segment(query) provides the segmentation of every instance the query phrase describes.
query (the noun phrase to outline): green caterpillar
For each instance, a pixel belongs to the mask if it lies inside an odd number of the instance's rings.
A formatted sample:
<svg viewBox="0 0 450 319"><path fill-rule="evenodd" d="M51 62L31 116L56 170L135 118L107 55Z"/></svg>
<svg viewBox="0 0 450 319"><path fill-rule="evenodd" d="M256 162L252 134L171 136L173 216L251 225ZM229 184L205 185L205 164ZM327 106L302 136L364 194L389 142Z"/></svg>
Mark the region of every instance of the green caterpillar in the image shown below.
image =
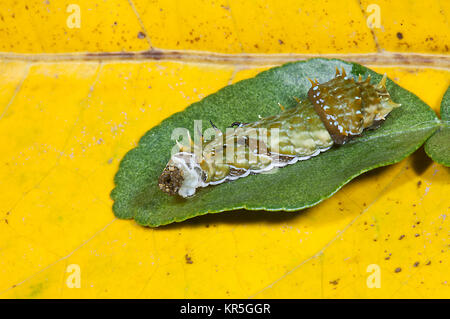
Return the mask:
<svg viewBox="0 0 450 319"><path fill-rule="evenodd" d="M345 69L341 73L336 69L336 76L331 80L322 84L311 80L312 86L308 92L308 100L297 100L297 106L286 110L280 105L282 112L252 123L234 123L225 136L213 125L216 131L215 138L207 141L202 139L200 144L191 142L189 146L179 146L180 150L173 154L158 180L159 188L168 194L189 197L195 194L197 188L219 184L228 180L233 180L253 174L270 171L275 168L295 163L300 160L306 160L327 150L335 144L343 144L353 137L360 135L364 129L376 129L391 111L400 105L392 101L385 85L387 75L376 85L370 84L370 76L363 81L361 75L357 81L345 74Z"/></svg>

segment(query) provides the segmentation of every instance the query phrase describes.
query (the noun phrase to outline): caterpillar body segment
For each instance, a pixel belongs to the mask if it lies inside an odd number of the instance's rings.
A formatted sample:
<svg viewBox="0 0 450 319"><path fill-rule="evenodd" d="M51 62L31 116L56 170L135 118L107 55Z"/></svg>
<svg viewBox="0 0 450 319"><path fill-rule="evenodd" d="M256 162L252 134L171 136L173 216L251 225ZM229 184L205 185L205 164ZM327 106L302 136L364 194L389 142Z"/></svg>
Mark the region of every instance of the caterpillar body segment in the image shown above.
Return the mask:
<svg viewBox="0 0 450 319"><path fill-rule="evenodd" d="M189 197L195 194L197 188L221 183L255 174L269 171L276 167L281 167L316 156L336 144L343 144L353 137L361 134L364 129L376 128L394 108L401 106L392 101L385 85L386 76L376 85L370 84L370 77L364 80L360 76L357 81L338 71L333 79L323 84L310 80L312 85L308 93L308 99L302 100L298 99L295 107L286 109L280 105L281 113L250 123L235 122L226 132L222 132L211 122L216 133L214 139L208 140L202 139L200 144L192 143L189 147L179 145L180 151L172 156L158 180L159 188L168 194Z"/></svg>
<svg viewBox="0 0 450 319"><path fill-rule="evenodd" d="M355 82L353 78L346 76L345 71L341 73L337 70L335 78L325 83L321 84L315 83L308 92L308 97L336 144L343 144L355 135L360 135L364 129L374 127L388 115L392 110L400 105L392 101L385 85L386 81L386 74L383 78L377 85L370 84L370 76L363 81L361 77Z"/></svg>

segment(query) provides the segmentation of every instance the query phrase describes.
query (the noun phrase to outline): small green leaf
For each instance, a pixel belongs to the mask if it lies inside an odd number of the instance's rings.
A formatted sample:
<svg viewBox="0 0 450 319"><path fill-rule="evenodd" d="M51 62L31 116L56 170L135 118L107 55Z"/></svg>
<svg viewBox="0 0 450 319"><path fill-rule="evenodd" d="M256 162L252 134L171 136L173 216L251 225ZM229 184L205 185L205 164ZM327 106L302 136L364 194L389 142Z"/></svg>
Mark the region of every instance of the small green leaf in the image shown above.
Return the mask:
<svg viewBox="0 0 450 319"><path fill-rule="evenodd" d="M428 155L436 162L448 167L450 167L450 87L449 87L443 97L441 104L441 126L437 132L430 137L427 141L425 145L425 150Z"/></svg>
<svg viewBox="0 0 450 319"><path fill-rule="evenodd" d="M173 115L146 133L141 139L138 146L127 154L122 161L115 179L116 186L111 195L114 202L113 210L118 218L133 218L141 225L158 226L181 221L204 214L241 209L280 211L294 211L315 205L333 194L353 178L371 169L398 162L416 150L439 127L439 121L435 113L415 95L400 87L388 79L387 86L393 101L403 104L400 108L395 109L379 129L370 131L342 146L333 148L314 158L281 168L272 174L260 174L200 189L192 198L185 199L168 195L159 190L157 180L169 159L174 142L170 139L172 130L178 127L188 128L192 133L194 120L202 120L204 129L211 120L222 130L235 121L248 122L258 120L258 115L267 116L280 112L278 103L288 107L296 105L293 96L305 98L310 85L308 78L316 78L322 83L334 77L336 68L344 67L348 74L356 78L360 73L364 78L371 74L373 84L381 80L381 75L360 65L333 59L313 59L306 61L287 64L261 73L255 77L226 87L190 106L184 111Z"/></svg>

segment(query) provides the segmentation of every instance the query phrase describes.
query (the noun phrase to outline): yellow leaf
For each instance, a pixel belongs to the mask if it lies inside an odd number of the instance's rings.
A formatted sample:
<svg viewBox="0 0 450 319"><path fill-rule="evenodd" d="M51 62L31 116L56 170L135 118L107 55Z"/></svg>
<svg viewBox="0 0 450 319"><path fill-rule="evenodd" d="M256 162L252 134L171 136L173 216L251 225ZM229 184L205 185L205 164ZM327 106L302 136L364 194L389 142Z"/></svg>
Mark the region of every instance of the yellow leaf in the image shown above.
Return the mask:
<svg viewBox="0 0 450 319"><path fill-rule="evenodd" d="M80 29L67 21L76 9L66 10L74 1L53 1L2 2L0 16L0 154L0 298L249 298L388 298L392 297L449 298L449 214L450 170L431 161L421 149L400 163L363 174L318 206L297 213L235 212L210 215L156 229L140 227L132 221L114 219L109 194L114 186L113 177L124 154L135 146L142 134L162 120L223 87L249 77L285 61L323 54L360 62L389 77L421 98L438 113L442 96L450 83L448 15L450 10L446 2L377 1L380 11L380 26L367 26L367 20L375 22L369 1L260 1L144 1L138 0L96 1L75 1L80 10ZM371 269L379 269L380 288L371 288L367 281L375 276Z"/></svg>

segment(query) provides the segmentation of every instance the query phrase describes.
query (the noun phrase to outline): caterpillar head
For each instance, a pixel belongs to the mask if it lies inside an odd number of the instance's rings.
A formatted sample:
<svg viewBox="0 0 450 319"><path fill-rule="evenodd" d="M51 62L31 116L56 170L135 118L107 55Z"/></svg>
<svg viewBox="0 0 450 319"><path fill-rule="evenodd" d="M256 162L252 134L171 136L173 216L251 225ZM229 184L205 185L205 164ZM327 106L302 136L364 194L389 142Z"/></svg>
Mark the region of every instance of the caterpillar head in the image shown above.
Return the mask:
<svg viewBox="0 0 450 319"><path fill-rule="evenodd" d="M312 86L308 92L308 97L325 126L336 144L343 144L354 136L360 135L364 129L378 126L394 108L401 106L392 101L386 87L386 74L378 84L374 85L370 84L370 75L363 81L361 75L356 82L352 77L347 77L344 68L342 72L336 71L336 77L329 81L319 85L317 81L311 81Z"/></svg>

